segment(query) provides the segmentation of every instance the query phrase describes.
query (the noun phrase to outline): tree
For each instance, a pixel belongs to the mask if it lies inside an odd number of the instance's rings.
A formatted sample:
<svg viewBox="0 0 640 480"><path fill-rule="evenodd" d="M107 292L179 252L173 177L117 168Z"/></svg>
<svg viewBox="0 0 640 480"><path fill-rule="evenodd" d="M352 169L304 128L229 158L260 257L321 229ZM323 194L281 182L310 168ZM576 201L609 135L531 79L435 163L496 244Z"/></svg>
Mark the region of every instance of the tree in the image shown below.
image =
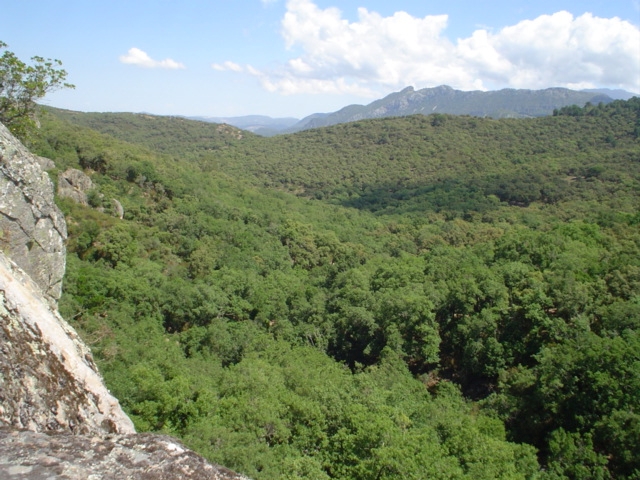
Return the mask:
<svg viewBox="0 0 640 480"><path fill-rule="evenodd" d="M54 59L47 59L37 56L31 58L33 65L28 65L19 59L14 53L7 50L0 58L0 120L11 132L23 139L35 125L36 101L50 92L60 88L75 88L73 84L66 83L67 72L63 69L59 68L62 64L60 60ZM6 49L7 45L0 40L0 49Z"/></svg>

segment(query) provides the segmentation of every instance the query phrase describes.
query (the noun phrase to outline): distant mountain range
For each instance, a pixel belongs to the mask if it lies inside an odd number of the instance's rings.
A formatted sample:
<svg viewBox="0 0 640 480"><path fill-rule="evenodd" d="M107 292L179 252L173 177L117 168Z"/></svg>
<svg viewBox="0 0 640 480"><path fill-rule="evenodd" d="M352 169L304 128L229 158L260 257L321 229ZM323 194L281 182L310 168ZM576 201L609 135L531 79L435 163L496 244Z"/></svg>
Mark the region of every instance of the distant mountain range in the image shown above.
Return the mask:
<svg viewBox="0 0 640 480"><path fill-rule="evenodd" d="M589 102L593 104L608 103L616 99L627 100L635 95L622 90L596 89L577 91L564 88L550 88L542 90L504 89L497 91L460 91L444 85L438 87L416 90L411 86L366 105L350 105L332 113L315 113L300 120L293 118L275 118L255 115L240 117L188 117L192 119L218 123L224 123L262 135L269 136L281 133L292 133L298 131L373 118L439 113L498 118L521 118L551 115L555 109L571 105L583 106Z"/></svg>
<svg viewBox="0 0 640 480"><path fill-rule="evenodd" d="M258 115L247 115L249 116L227 117L186 117L193 120L197 120L214 123L224 123L264 136L271 136L281 132L290 128L299 122L298 118L287 117L283 118L273 118L268 116Z"/></svg>

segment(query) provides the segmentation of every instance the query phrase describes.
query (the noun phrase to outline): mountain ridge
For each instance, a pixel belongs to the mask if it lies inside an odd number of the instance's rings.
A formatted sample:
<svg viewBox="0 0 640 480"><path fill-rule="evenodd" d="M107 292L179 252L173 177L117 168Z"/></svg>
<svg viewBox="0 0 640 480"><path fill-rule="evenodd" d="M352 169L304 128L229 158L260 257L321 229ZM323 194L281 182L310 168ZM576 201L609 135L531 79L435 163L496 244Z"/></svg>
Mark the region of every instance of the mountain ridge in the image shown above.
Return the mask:
<svg viewBox="0 0 640 480"><path fill-rule="evenodd" d="M537 90L508 88L492 91L467 91L457 90L445 85L417 90L411 86L389 94L366 105L352 104L333 112L315 112L301 119L290 117L275 118L263 115L250 115L234 117L206 116L184 116L188 119L214 123L224 123L263 136L270 136L372 118L379 118L417 114L446 113L450 114L497 118L526 118L551 115L555 109L576 104L581 107L587 104L609 103L614 100L628 100L636 94L618 89L584 89L580 91L557 87Z"/></svg>
<svg viewBox="0 0 640 480"><path fill-rule="evenodd" d="M417 90L410 86L398 92L392 93L367 105L349 105L335 112L323 116L311 115L302 119L286 132L291 132L367 119L420 114L442 113L497 118L524 118L551 115L555 109L575 104L582 106L586 104L610 103L613 98L599 91L591 92L581 92L563 88L549 88L541 90L515 89L505 89L494 91L461 91L445 85Z"/></svg>

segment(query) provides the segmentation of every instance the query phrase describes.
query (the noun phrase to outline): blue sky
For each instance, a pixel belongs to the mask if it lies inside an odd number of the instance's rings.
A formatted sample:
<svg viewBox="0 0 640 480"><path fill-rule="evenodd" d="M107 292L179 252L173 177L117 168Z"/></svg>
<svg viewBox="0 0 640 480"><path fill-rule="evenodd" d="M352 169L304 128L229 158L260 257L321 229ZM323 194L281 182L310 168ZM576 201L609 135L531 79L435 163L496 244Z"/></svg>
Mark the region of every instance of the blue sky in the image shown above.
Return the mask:
<svg viewBox="0 0 640 480"><path fill-rule="evenodd" d="M512 88L545 88L555 86L574 88L608 87L640 92L640 0L537 0L474 1L384 0L4 0L0 0L0 39L23 60L35 55L60 59L77 89L53 92L43 102L53 106L83 111L123 111L181 115L234 116L253 114L302 117L315 112L330 112L352 103L365 104L407 86L422 88L446 84L462 90Z"/></svg>

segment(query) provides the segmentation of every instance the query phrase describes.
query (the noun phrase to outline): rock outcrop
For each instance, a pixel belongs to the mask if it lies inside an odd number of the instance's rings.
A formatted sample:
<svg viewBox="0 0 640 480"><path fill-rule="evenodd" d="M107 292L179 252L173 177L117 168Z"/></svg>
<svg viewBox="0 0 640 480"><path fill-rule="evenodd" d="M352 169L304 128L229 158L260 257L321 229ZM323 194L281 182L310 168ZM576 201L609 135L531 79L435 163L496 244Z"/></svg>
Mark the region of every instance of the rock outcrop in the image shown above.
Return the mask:
<svg viewBox="0 0 640 480"><path fill-rule="evenodd" d="M113 209L113 213L117 218L122 219L124 218L124 209L122 205L118 200L114 198L114 199L111 200Z"/></svg>
<svg viewBox="0 0 640 480"><path fill-rule="evenodd" d="M58 195L61 197L65 197L70 198L76 202L86 206L88 203L87 192L93 188L93 184L88 175L77 169L70 168L66 170L58 175Z"/></svg>
<svg viewBox="0 0 640 480"><path fill-rule="evenodd" d="M112 435L100 437L48 434L23 431L10 431L0 428L0 477L4 480L46 480L54 478L63 478L67 480L119 480L123 479L138 480L248 480L247 478L222 467L211 464L170 437L150 434L124 435Z"/></svg>
<svg viewBox="0 0 640 480"><path fill-rule="evenodd" d="M66 225L62 214L53 202L53 185L41 166L48 163L31 154L0 124L0 453L0 479L40 479L63 478L71 480L102 479L182 479L209 480L218 479L241 480L247 478L211 464L173 439L162 435L136 434L133 424L107 389L89 350L72 327L58 314L56 301L60 296L65 264Z"/></svg>
<svg viewBox="0 0 640 480"><path fill-rule="evenodd" d="M47 174L41 167L41 159L31 153L0 123L0 251L3 251L35 281L49 300L54 302L60 297L65 266L67 230L63 215L54 202L54 192L52 183Z"/></svg>
<svg viewBox="0 0 640 480"><path fill-rule="evenodd" d="M135 432L132 422L121 409L118 402L107 390L88 349L71 326L61 318L57 311L50 308L39 289L29 277L4 255L0 253L0 425L42 432L47 431L59 431L84 434L127 433Z"/></svg>

